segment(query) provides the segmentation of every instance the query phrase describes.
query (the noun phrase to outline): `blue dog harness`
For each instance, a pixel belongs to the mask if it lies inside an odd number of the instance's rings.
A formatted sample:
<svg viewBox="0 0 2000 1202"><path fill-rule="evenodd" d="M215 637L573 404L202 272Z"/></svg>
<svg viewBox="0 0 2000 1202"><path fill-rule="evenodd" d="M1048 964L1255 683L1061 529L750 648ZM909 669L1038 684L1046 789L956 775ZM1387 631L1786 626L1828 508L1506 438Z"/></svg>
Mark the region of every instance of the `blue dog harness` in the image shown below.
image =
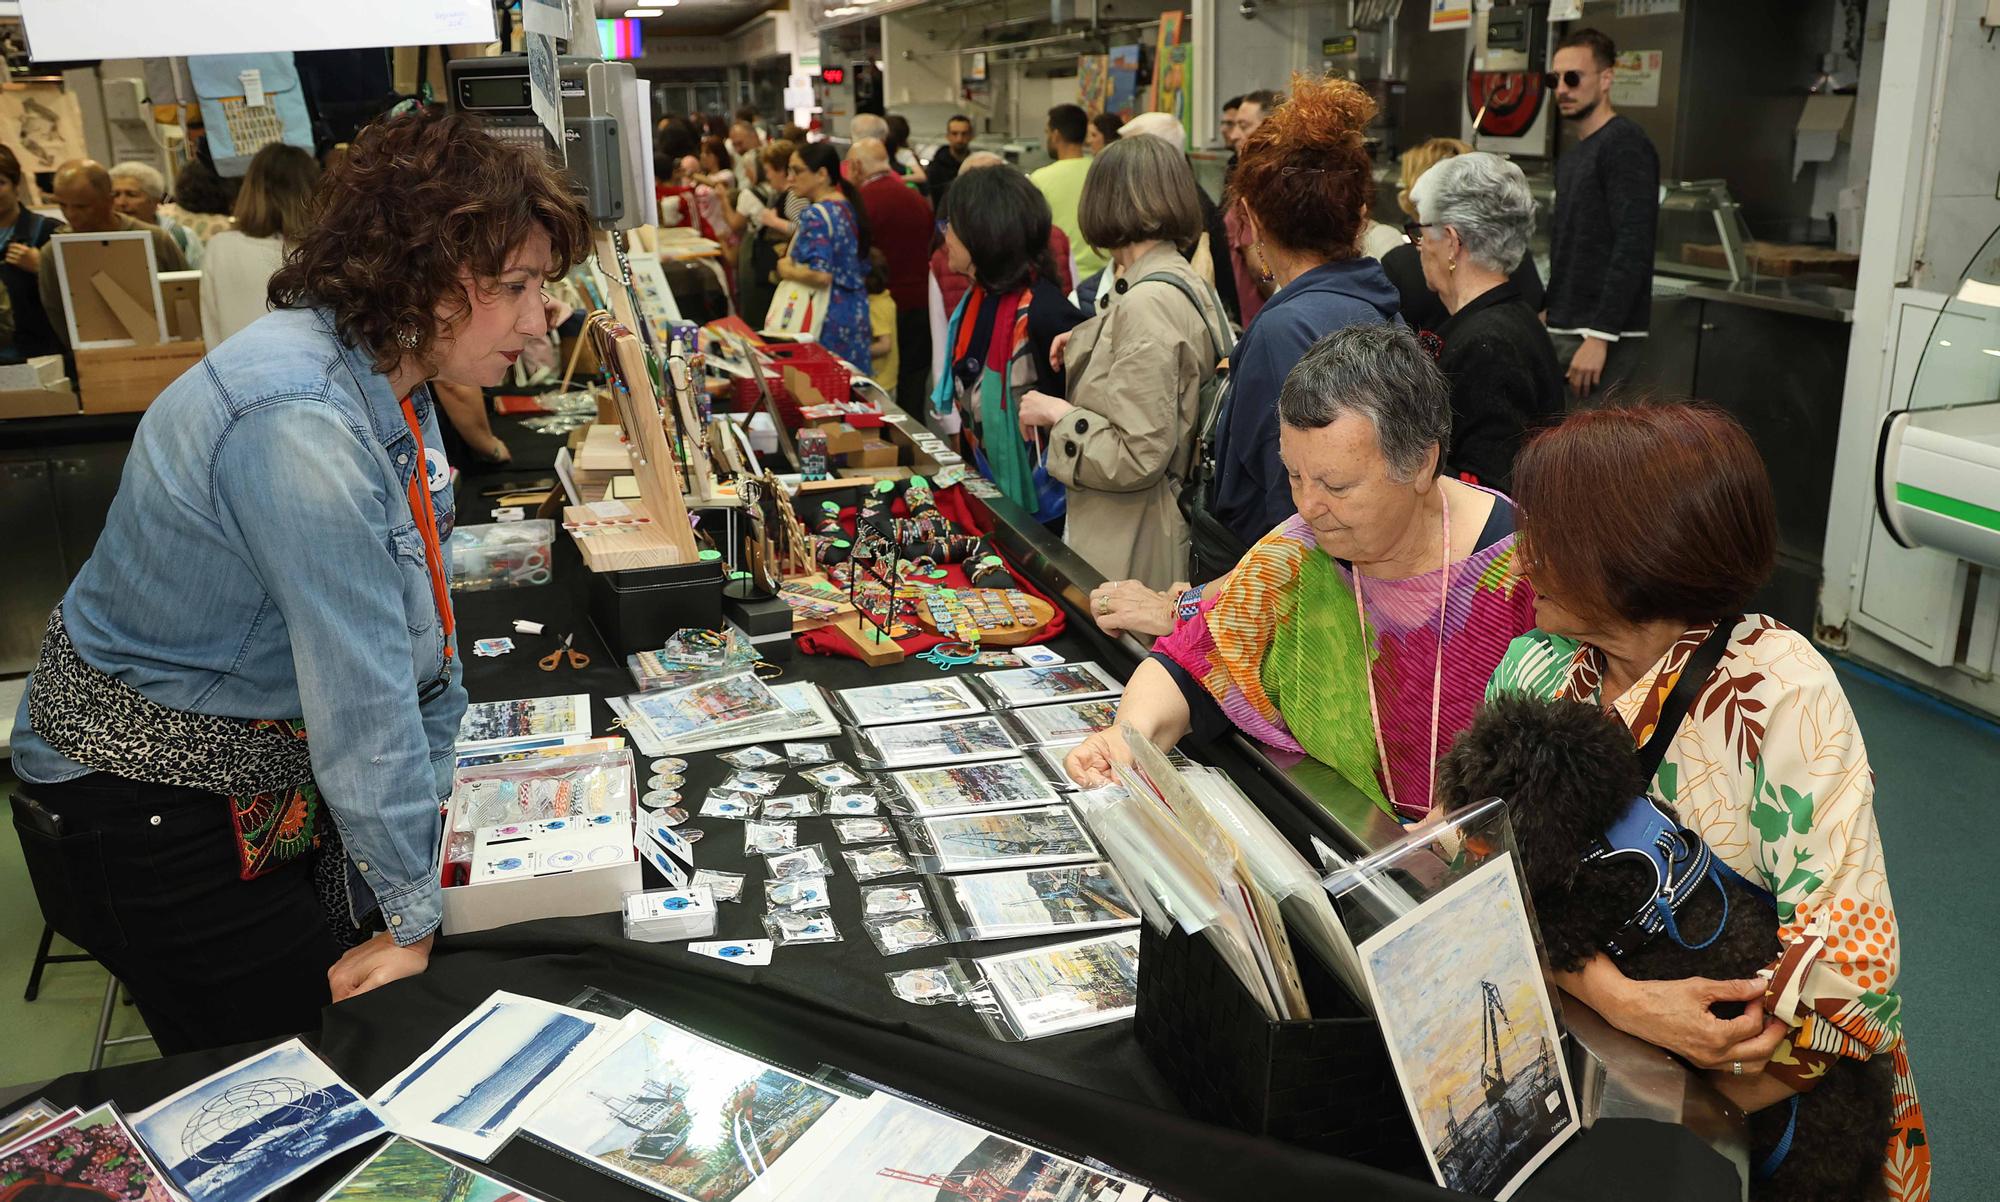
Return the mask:
<svg viewBox="0 0 2000 1202"><path fill-rule="evenodd" d="M1635 798L1584 855L1584 864L1634 858L1651 867L1655 878L1651 894L1636 912L1603 944L1614 960L1637 951L1663 931L1679 946L1696 951L1714 944L1727 924L1729 907L1725 876L1775 908L1775 900L1767 890L1743 877L1719 858L1699 835L1678 823L1650 797L1642 795ZM1705 883L1712 883L1723 899L1723 913L1715 930L1699 942L1692 942L1678 929L1677 914Z"/></svg>

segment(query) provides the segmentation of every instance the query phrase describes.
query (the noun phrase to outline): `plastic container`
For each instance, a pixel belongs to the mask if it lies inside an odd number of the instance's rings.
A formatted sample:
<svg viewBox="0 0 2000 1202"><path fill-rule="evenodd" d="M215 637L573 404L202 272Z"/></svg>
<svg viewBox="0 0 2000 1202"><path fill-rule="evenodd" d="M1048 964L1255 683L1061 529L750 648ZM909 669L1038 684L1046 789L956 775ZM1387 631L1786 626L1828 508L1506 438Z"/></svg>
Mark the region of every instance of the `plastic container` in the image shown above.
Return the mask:
<svg viewBox="0 0 2000 1202"><path fill-rule="evenodd" d="M549 583L552 577L551 557L555 526L552 520L541 519L516 522L457 527L449 541L451 589L466 592Z"/></svg>

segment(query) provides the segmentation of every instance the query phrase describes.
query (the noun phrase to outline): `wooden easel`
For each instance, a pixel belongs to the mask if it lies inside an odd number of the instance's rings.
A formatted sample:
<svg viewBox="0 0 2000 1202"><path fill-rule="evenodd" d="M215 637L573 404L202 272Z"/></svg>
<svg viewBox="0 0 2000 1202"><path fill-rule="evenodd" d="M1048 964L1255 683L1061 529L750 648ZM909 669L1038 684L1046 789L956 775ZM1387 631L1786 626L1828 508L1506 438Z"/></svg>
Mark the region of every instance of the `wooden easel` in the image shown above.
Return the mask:
<svg viewBox="0 0 2000 1202"><path fill-rule="evenodd" d="M589 508L571 507L564 511L565 523L592 531L576 541L587 565L596 572L692 563L699 555L683 497L682 479L666 429L668 416L654 390L643 344L636 334L637 316L627 289L612 288L608 297L613 318L625 329L611 340L617 368L627 387L616 395L626 442L639 488L637 507L649 521L605 529L583 524L602 520ZM612 280L626 279L618 264L619 252L611 234L600 230L593 239L600 266ZM690 460L706 475L705 456L690 442ZM691 413L680 414L682 430L693 429Z"/></svg>

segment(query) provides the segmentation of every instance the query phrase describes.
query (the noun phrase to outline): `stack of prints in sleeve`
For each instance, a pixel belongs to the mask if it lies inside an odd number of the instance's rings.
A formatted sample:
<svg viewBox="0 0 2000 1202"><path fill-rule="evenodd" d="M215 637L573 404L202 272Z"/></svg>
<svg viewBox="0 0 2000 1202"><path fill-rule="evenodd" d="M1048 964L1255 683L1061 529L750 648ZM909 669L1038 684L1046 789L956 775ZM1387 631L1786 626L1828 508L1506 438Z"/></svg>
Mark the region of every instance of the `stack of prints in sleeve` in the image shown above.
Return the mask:
<svg viewBox="0 0 2000 1202"><path fill-rule="evenodd" d="M709 937L715 933L717 918L716 903L706 885L676 890L654 890L626 895L622 929L626 938L646 942L666 942Z"/></svg>

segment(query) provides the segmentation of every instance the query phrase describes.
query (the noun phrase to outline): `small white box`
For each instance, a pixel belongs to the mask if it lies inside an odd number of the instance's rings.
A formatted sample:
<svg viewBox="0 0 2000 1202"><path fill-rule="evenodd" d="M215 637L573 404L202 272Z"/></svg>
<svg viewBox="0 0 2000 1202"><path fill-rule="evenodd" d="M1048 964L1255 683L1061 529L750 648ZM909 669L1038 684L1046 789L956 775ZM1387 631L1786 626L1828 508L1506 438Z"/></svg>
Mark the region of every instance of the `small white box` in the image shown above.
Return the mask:
<svg viewBox="0 0 2000 1202"><path fill-rule="evenodd" d="M448 937L544 918L575 917L622 911L626 895L643 889L642 866L635 847L630 857L622 862L590 865L548 875L489 880L444 887L442 933ZM448 813L445 828L448 840L454 815Z"/></svg>

